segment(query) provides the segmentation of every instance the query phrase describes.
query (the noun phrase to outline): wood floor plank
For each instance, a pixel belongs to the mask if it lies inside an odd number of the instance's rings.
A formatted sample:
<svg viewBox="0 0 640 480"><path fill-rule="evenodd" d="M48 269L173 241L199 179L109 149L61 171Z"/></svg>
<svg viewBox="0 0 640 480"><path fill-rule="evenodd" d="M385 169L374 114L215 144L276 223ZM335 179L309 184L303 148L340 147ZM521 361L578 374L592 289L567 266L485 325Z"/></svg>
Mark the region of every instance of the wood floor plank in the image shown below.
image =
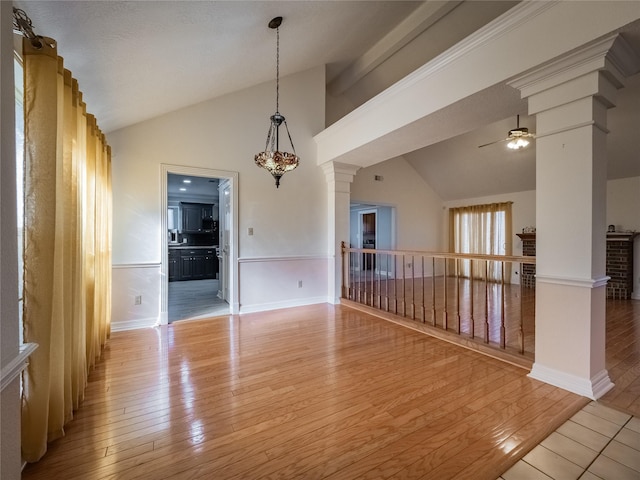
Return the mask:
<svg viewBox="0 0 640 480"><path fill-rule="evenodd" d="M482 409L473 411L465 407L461 410L454 411L450 415L432 423L429 427L428 434L417 438L412 438L410 444L388 460L365 473L361 478L390 478L396 475L418 478L442 462L441 457L448 458L452 453L451 446L462 445L468 440L467 436L471 430L478 428L480 432L495 427L501 427L505 417L514 416L524 407L516 401L526 401L531 402L536 398L541 398L549 388L541 384L527 390L529 394L525 397L521 395L522 388L512 391L511 395L505 396L506 411L503 404L497 405L490 403ZM454 453L450 461L454 461L456 455Z"/></svg>
<svg viewBox="0 0 640 480"><path fill-rule="evenodd" d="M616 386L599 400L604 404L636 416L640 416L640 300L607 300L606 346L606 364L611 380Z"/></svg>
<svg viewBox="0 0 640 480"><path fill-rule="evenodd" d="M476 478L496 478L504 472L514 463L514 459L520 458L532 448L540 442L540 437L545 438L560 425L549 422L547 415L540 415L520 428L514 433L503 441L498 448L493 447L486 449L484 454L472 462L468 462L465 468L455 473L455 479L466 480L472 480ZM571 396L564 396L553 406L559 417L567 415L571 417L575 412L576 406ZM585 404L589 401L584 399Z"/></svg>

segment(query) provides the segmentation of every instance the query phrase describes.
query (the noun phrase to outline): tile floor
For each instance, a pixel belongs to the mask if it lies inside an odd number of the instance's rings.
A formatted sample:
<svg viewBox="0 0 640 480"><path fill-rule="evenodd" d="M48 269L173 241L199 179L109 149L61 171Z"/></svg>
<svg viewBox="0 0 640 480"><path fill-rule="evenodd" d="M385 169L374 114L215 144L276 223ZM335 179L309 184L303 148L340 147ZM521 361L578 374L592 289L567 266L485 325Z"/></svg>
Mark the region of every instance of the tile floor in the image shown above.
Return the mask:
<svg viewBox="0 0 640 480"><path fill-rule="evenodd" d="M171 323L178 320L198 318L204 318L219 315L224 315L229 313L229 304L225 301L218 298L219 280L215 279L197 280L169 282L168 287L168 322Z"/></svg>
<svg viewBox="0 0 640 480"><path fill-rule="evenodd" d="M565 480L640 480L640 418L623 413L596 402L591 402L560 427L499 478L499 480Z"/></svg>

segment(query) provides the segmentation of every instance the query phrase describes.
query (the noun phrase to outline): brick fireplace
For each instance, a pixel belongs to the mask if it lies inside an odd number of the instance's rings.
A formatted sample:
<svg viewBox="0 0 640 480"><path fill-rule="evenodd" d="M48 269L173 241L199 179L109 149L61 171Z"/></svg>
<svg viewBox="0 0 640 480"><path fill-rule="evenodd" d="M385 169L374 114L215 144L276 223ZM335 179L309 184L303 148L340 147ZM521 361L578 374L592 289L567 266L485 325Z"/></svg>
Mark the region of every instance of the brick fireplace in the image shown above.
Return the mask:
<svg viewBox="0 0 640 480"><path fill-rule="evenodd" d="M536 233L523 233L516 235L521 238L523 243L522 248L522 252L523 256L536 256ZM524 287L535 288L535 280L536 268L535 264L522 264L521 269L521 285Z"/></svg>
<svg viewBox="0 0 640 480"><path fill-rule="evenodd" d="M607 298L620 299L630 299L633 291L633 258L634 238L639 234L634 232L616 232L607 234L606 251L606 275L610 277L607 287ZM516 234L522 241L522 248L523 256L536 256L536 233L531 233ZM521 284L525 287L535 288L536 265L523 264L521 271Z"/></svg>
<svg viewBox="0 0 640 480"><path fill-rule="evenodd" d="M633 291L633 259L634 239L638 233L632 232L616 233L607 233L606 264L606 275L610 277L607 287L607 298L630 299Z"/></svg>

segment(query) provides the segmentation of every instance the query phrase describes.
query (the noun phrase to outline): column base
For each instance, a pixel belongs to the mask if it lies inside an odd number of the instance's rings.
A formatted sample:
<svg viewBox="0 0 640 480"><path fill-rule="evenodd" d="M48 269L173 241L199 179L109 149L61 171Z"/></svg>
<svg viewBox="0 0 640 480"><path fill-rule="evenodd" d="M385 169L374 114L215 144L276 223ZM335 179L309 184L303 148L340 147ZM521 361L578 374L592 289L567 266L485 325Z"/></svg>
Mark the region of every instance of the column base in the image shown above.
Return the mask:
<svg viewBox="0 0 640 480"><path fill-rule="evenodd" d="M601 397L615 386L610 379L606 369L599 372L591 378L583 378L544 366L534 362L533 368L528 376L535 379L591 399L596 400Z"/></svg>

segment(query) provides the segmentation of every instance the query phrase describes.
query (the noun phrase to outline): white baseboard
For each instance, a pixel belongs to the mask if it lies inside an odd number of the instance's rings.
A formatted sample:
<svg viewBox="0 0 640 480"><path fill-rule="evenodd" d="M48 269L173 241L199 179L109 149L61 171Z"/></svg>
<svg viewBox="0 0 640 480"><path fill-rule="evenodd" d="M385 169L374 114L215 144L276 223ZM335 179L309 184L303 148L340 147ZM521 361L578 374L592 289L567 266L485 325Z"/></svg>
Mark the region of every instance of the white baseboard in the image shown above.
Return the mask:
<svg viewBox="0 0 640 480"><path fill-rule="evenodd" d="M117 322L111 322L111 331L114 332L131 330L145 328L150 328L158 325L158 317L150 317L146 318Z"/></svg>
<svg viewBox="0 0 640 480"><path fill-rule="evenodd" d="M632 299L636 300L640 300L640 293L632 292L631 297Z"/></svg>
<svg viewBox="0 0 640 480"><path fill-rule="evenodd" d="M330 299L325 296L313 297L289 300L278 302L240 306L240 314L254 313L278 309L310 305L322 303L331 303Z"/></svg>
<svg viewBox="0 0 640 480"><path fill-rule="evenodd" d="M614 387L614 384L610 381L607 370L603 370L589 379L583 378L534 363L533 367L528 377L530 377L591 399L596 400L601 397Z"/></svg>

